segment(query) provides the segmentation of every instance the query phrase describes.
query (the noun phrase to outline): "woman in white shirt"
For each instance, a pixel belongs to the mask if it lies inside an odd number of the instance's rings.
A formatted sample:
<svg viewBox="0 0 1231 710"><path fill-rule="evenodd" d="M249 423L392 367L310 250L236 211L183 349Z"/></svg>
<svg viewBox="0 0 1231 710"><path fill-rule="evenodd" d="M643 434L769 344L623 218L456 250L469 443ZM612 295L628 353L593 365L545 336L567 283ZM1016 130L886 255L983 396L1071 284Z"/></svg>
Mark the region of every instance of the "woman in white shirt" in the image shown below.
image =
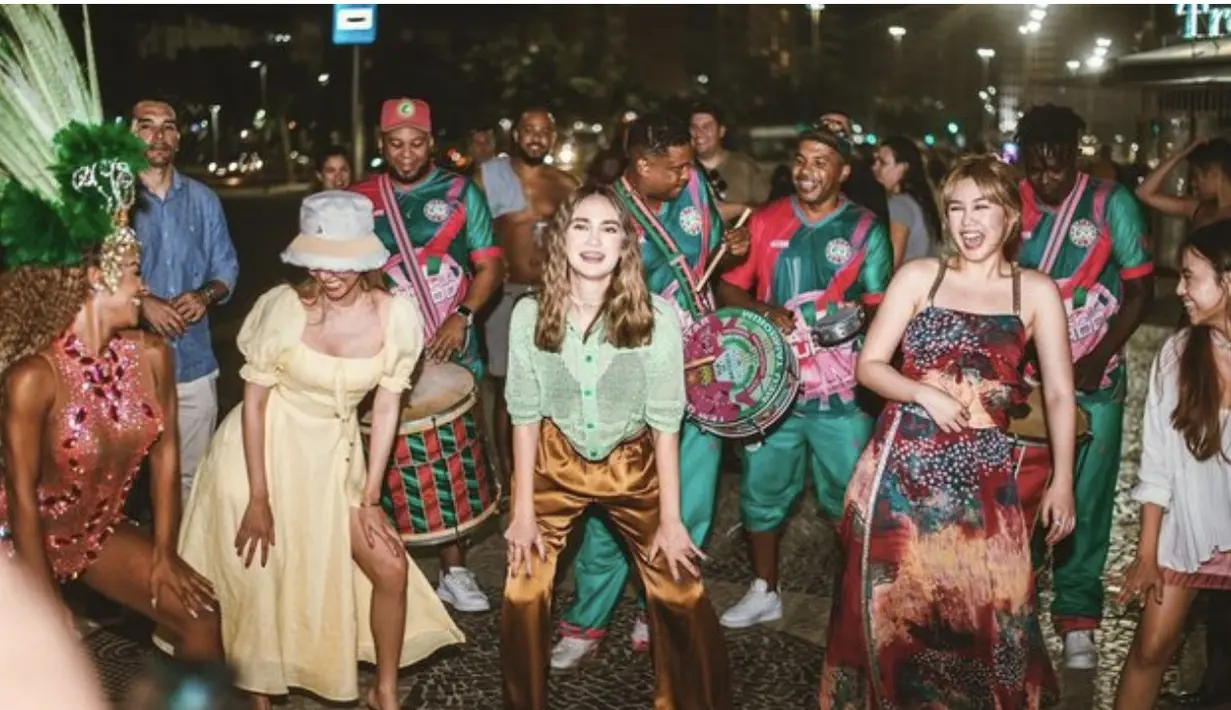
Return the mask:
<svg viewBox="0 0 1231 710"><path fill-rule="evenodd" d="M1137 559L1127 572L1121 600L1139 599L1144 606L1141 622L1120 679L1115 710L1154 708L1163 675L1179 645L1186 616L1195 596L1200 589L1231 589L1231 433L1227 429L1227 414L1231 407L1231 222L1223 221L1193 231L1182 252L1182 268L1177 289L1191 325L1169 338L1154 361L1145 405L1140 480L1133 497L1142 504L1142 520Z"/></svg>

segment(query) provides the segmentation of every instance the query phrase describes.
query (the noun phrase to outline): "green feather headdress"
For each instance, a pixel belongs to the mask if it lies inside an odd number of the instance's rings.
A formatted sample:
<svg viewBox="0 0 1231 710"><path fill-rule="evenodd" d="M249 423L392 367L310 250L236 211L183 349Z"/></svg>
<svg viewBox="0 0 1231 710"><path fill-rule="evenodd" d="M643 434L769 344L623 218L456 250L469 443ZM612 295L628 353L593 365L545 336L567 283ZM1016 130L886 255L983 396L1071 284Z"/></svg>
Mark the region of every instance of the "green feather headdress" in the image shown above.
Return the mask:
<svg viewBox="0 0 1231 710"><path fill-rule="evenodd" d="M54 5L0 5L0 248L7 268L25 265L61 266L80 263L84 252L103 247L104 259L137 242L127 224L127 213L135 196L136 174L145 167L144 144L122 124L104 122L86 8L85 19L87 68L85 73ZM103 275L110 283L119 273Z"/></svg>

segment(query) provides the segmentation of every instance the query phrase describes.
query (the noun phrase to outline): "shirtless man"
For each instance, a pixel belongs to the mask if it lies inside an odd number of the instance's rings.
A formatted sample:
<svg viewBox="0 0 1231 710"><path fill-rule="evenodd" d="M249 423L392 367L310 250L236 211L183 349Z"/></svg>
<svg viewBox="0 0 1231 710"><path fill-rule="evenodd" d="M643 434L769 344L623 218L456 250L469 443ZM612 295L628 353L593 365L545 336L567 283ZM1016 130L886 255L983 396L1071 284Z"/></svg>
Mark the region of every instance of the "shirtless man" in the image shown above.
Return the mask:
<svg viewBox="0 0 1231 710"><path fill-rule="evenodd" d="M541 275L540 236L563 201L580 184L575 177L544 162L555 146L556 130L554 117L544 108L534 107L522 111L513 130L514 156L489 160L482 164L476 175L476 181L485 193L494 219L494 228L498 243L503 248L506 262L506 279L501 297L486 318L484 332L488 353L489 372L496 381L497 398L495 403L494 430L502 475L506 477L511 470L511 430L504 395L504 379L506 374L509 322L515 300L539 284Z"/></svg>

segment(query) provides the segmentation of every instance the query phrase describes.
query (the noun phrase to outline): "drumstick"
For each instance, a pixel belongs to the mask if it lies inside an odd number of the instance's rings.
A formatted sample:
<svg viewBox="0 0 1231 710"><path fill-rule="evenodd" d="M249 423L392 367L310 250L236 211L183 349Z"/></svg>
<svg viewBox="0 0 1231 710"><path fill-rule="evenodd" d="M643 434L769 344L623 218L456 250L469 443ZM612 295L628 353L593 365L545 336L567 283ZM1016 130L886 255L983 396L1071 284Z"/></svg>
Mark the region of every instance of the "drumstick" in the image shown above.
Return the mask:
<svg viewBox="0 0 1231 710"><path fill-rule="evenodd" d="M718 356L707 356L690 361L685 364L684 367L685 371L715 362Z"/></svg>
<svg viewBox="0 0 1231 710"><path fill-rule="evenodd" d="M724 241L714 256L713 260L706 270L703 275L694 288L694 293L701 293L714 271L718 264L725 255L727 250L727 243ZM752 210L746 207L737 222L733 227L731 231L737 230L741 228L750 215Z"/></svg>

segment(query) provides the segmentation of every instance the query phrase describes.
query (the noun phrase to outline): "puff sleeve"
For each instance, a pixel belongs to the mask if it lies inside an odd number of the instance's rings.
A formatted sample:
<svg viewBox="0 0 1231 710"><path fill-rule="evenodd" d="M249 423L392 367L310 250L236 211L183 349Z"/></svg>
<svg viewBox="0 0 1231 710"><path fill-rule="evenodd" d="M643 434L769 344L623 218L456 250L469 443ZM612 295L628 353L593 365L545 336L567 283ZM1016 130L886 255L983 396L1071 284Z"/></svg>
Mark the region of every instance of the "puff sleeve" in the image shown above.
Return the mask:
<svg viewBox="0 0 1231 710"><path fill-rule="evenodd" d="M287 285L281 285L263 294L245 319L237 338L237 348L246 361L240 371L240 377L244 380L263 387L272 387L278 384L284 358L297 341L302 329L303 309L293 288Z"/></svg>
<svg viewBox="0 0 1231 710"><path fill-rule="evenodd" d="M394 393L401 393L409 388L411 376L423 351L424 331L423 321L416 302L409 298L396 296L390 301L386 330L384 371L379 384L381 388Z"/></svg>

